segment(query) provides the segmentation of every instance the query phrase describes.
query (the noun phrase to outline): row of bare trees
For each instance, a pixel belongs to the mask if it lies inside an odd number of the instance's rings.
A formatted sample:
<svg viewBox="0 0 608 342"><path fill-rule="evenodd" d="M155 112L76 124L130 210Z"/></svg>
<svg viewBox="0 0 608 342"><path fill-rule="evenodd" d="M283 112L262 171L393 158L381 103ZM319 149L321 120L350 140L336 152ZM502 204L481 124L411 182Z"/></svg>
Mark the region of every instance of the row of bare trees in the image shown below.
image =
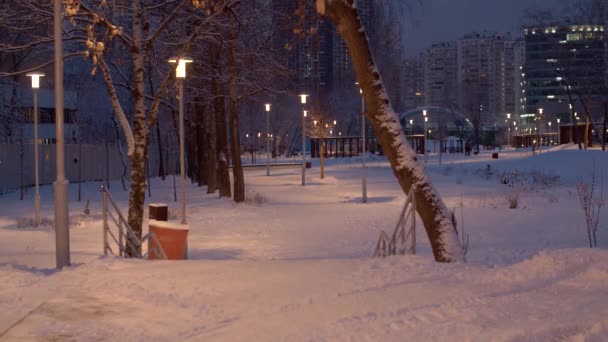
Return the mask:
<svg viewBox="0 0 608 342"><path fill-rule="evenodd" d="M155 132L160 155L164 155L161 131L176 127L175 102L172 90L176 65L170 67L166 62L169 57L192 56L197 62L187 83L187 102L191 112L187 120L190 137L190 175L211 192L218 188L220 196L231 196L229 165L233 165L234 200L244 200L244 177L240 162L239 116L241 104L279 93L273 86L273 75L286 70L275 63L268 45L273 32L271 1L197 0L141 1L137 0L64 0L64 19L65 59L75 56L87 59L90 73L101 77L107 98L125 143L130 166L130 183L128 223L137 235L141 236L146 183L146 166L149 144ZM380 76L366 35L353 0L316 1L317 12L333 24L347 45L366 104L368 118L393 167L394 173L405 193L415 185L419 213L429 236L435 257L439 261L457 261L463 258L453 221L445 205L416 160L416 156L407 143ZM53 64L48 58L50 45L51 1L6 0L0 9L0 28L10 34L0 37L1 58L14 54L28 57L26 65L0 70L0 76L11 76Z"/></svg>

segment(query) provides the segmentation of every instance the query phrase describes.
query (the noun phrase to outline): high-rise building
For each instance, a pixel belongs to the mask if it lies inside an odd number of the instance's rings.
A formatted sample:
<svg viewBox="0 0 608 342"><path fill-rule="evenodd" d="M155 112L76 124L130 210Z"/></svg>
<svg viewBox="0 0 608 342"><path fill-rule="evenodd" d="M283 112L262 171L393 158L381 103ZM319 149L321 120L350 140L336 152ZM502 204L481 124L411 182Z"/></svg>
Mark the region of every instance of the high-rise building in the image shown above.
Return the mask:
<svg viewBox="0 0 608 342"><path fill-rule="evenodd" d="M292 0L272 1L275 26L277 32L273 37L273 49L291 73L288 83L287 88L297 92L305 90L311 93L313 102L322 103L321 95L326 94L332 79L332 66L333 26L325 20L317 15L314 1L304 1L304 8L298 8L300 3Z"/></svg>
<svg viewBox="0 0 608 342"><path fill-rule="evenodd" d="M582 110L583 104L592 114L604 111L600 100L606 88L606 30L604 26L598 25L570 25L552 25L540 27L529 27L524 29L526 50L525 61L521 74L523 79L521 110L527 123L531 123L538 114L540 108L545 109L545 116L560 117L563 122L570 122L571 118L570 105Z"/></svg>
<svg viewBox="0 0 608 342"><path fill-rule="evenodd" d="M467 34L457 41L457 78L459 93L458 106L465 112L479 109L483 111L485 117L481 119L486 125L499 123L503 121L503 115L507 113L518 114L519 110L519 91L520 77L519 68L523 62L523 41L511 39L509 35L505 36L491 32Z"/></svg>
<svg viewBox="0 0 608 342"><path fill-rule="evenodd" d="M404 62L403 69L404 90L403 91L403 106L405 111L420 107L424 105L424 73L422 65L422 58L416 58L414 59L408 59Z"/></svg>
<svg viewBox="0 0 608 342"><path fill-rule="evenodd" d="M424 80L423 84L424 94L424 105L428 106L455 107L457 98L456 96L457 82L457 53L456 44L452 42L445 42L443 43L434 44L423 52L422 59L424 74Z"/></svg>
<svg viewBox="0 0 608 342"><path fill-rule="evenodd" d="M334 87L340 87L345 88L352 87L355 81L355 76L350 56L345 43L336 30L334 28L333 33L333 46L332 67L333 75L332 79ZM357 9L359 16L363 22L364 29L369 37L374 37L373 6L373 1L369 0L356 0Z"/></svg>

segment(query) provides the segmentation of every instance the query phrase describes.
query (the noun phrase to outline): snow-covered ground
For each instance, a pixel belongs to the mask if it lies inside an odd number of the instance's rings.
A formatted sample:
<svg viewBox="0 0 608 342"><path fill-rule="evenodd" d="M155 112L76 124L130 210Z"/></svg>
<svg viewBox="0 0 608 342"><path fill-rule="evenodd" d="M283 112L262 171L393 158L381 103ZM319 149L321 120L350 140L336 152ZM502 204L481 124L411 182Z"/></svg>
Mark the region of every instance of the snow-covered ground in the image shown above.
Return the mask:
<svg viewBox="0 0 608 342"><path fill-rule="evenodd" d="M608 173L608 158L601 151L581 151L557 148L539 155L515 151L501 152L498 161L486 153L471 157L444 156L441 166L434 155L425 164L435 185L470 238L466 264L435 264L423 228L418 227L418 255L370 259L380 230L392 231L405 198L385 161L375 157L368 165L369 204L360 204L361 186L358 159L328 160L325 180L318 179L318 166L307 172L307 187L300 186L300 168L276 168L268 178L263 170L246 170L247 196L264 203L235 204L194 186L187 187L189 231L189 261L151 261L102 258L101 197L97 183L83 185L83 202L70 201L72 266L59 272L54 269L54 231L49 228L17 228L17 219L32 217L32 190L25 201L18 201L18 193L0 196L0 341L26 340L193 341L419 341L423 340L522 341L568 340L599 341L608 340L608 249L608 208L600 215L599 249L589 250L583 216L574 185L578 177L588 178L593 166ZM173 181L152 180L152 196L147 202L167 202L175 214L179 205L173 201ZM42 188L44 217L53 217L51 186ZM115 181L109 190L126 212L127 195ZM518 197L518 209L509 209L509 198ZM90 200L91 215L83 214L86 200ZM516 183L513 187L500 183L503 178ZM77 186L71 185L73 199Z"/></svg>

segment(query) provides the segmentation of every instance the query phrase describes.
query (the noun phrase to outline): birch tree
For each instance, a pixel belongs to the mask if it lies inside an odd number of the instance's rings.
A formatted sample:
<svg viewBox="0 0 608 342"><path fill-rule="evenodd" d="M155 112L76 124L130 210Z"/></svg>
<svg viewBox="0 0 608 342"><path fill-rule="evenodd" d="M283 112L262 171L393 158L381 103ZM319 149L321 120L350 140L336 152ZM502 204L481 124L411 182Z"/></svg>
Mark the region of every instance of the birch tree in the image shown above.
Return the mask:
<svg viewBox="0 0 608 342"><path fill-rule="evenodd" d="M404 133L397 116L392 107L372 55L364 28L358 15L354 0L316 0L316 7L319 14L329 19L336 27L340 35L345 41L353 64L357 80L361 87L366 105L366 115L373 129L381 144L396 177L404 193L408 193L412 187L416 189L415 193L418 213L425 227L436 260L442 262L460 261L464 259L463 251L458 238L455 225L449 211L427 176L422 166L418 163L416 155L406 140Z"/></svg>

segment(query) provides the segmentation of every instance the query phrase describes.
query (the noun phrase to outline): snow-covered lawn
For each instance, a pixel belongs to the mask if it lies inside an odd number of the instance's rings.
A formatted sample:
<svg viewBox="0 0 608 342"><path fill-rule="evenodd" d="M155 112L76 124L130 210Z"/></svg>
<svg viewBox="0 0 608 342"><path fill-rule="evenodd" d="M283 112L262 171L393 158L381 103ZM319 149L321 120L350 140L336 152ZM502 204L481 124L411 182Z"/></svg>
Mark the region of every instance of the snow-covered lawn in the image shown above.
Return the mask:
<svg viewBox="0 0 608 342"><path fill-rule="evenodd" d="M608 173L608 158L600 151L557 150L532 157L530 152L505 152L495 161L486 152L474 157L446 156L441 166L434 156L425 165L435 185L471 239L466 264L435 264L423 228L418 227L418 255L370 259L380 230L392 231L405 198L385 161L376 157L369 165L369 204L360 203L361 186L358 159L329 160L324 181L318 178L318 166L307 172L307 186L301 187L299 167L274 169L268 178L263 170L246 170L247 189L265 203L235 204L190 185L187 190L190 229L188 262L150 261L103 258L100 183L83 185L83 202L70 202L72 266L58 273L54 268L54 232L48 228L17 228L17 218L32 217L32 190L25 201L18 201L18 193L0 196L0 340L219 341L398 341L579 340L602 341L608 337L608 249L608 208L602 212L598 242L602 248L589 250L582 212L574 185L577 177L588 178L593 164ZM151 202L167 202L176 214L179 206L173 200L173 181L153 179ZM44 216L53 217L51 186L44 186L42 191ZM126 212L126 193L116 181L109 189ZM498 181L503 175L518 182L513 188ZM509 209L508 197L519 199L517 209ZM85 200L89 199L91 215L83 214ZM75 199L76 185L70 187Z"/></svg>

